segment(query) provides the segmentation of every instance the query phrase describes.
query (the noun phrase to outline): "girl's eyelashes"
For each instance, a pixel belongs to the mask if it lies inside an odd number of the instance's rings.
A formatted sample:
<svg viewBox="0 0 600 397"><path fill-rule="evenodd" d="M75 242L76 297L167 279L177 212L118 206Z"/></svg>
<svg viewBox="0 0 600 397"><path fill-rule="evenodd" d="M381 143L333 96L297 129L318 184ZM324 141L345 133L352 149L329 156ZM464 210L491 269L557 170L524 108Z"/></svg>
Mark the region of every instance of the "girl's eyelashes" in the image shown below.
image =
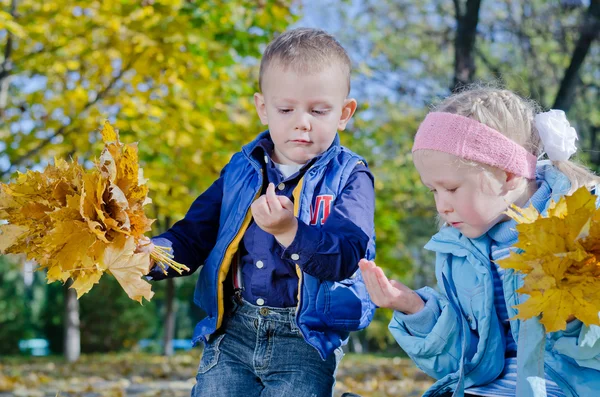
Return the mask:
<svg viewBox="0 0 600 397"><path fill-rule="evenodd" d="M454 193L459 188L454 188L450 189L443 189L446 191L450 193ZM430 188L429 191L433 193L437 193L437 190L432 188Z"/></svg>

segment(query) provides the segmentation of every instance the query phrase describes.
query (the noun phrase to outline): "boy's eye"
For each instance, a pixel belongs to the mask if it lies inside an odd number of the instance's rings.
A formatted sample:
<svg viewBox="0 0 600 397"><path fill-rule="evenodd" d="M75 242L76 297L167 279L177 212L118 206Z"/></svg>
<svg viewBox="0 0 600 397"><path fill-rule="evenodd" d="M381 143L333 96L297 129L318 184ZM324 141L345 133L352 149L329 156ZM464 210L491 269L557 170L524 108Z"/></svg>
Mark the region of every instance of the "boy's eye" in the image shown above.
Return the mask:
<svg viewBox="0 0 600 397"><path fill-rule="evenodd" d="M292 111L292 109L284 108L279 108L278 111L280 113L284 113L282 114L288 113Z"/></svg>
<svg viewBox="0 0 600 397"><path fill-rule="evenodd" d="M447 189L445 190L451 193L454 193L457 189L458 188L455 188L451 189Z"/></svg>
<svg viewBox="0 0 600 397"><path fill-rule="evenodd" d="M320 115L324 115L329 111L325 110L321 110L313 109L313 113Z"/></svg>

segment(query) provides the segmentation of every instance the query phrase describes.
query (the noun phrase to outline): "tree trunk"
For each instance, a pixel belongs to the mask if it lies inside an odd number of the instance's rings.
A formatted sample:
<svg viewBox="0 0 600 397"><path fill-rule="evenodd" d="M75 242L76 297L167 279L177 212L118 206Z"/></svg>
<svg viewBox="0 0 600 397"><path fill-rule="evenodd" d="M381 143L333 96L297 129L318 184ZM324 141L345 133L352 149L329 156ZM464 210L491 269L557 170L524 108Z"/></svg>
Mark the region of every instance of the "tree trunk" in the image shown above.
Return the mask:
<svg viewBox="0 0 600 397"><path fill-rule="evenodd" d="M454 0L457 25L457 29L455 41L455 73L452 87L450 87L454 93L463 87L473 82L475 71L474 50L480 6L482 0L467 0L466 9L464 15L461 11L460 0Z"/></svg>
<svg viewBox="0 0 600 397"><path fill-rule="evenodd" d="M580 35L573 53L570 65L566 71L562 81L554 103L553 108L568 111L574 102L576 88L579 81L579 71L588 53L592 43L600 34L600 0L591 0L590 5L582 23L580 31Z"/></svg>
<svg viewBox="0 0 600 397"><path fill-rule="evenodd" d="M74 362L78 360L81 351L80 332L79 303L77 299L77 295L74 289L68 288L74 283L70 280L64 285L65 299L65 310L64 333L64 356L68 362Z"/></svg>
<svg viewBox="0 0 600 397"><path fill-rule="evenodd" d="M176 303L175 299L176 291L176 286L173 278L169 278L164 281L167 283L166 290L164 327L163 348L163 356L171 356L174 352L173 343L176 321ZM164 223L157 226L161 234L167 231L171 224L171 219L168 215L164 220ZM167 197L171 197L171 189L168 190Z"/></svg>
<svg viewBox="0 0 600 397"><path fill-rule="evenodd" d="M163 356L169 356L173 355L174 351L173 344L175 325L176 314L175 303L175 284L173 278L168 278L166 281L167 285L166 296L166 307L164 331L164 345Z"/></svg>
<svg viewBox="0 0 600 397"><path fill-rule="evenodd" d="M590 130L591 138L590 140L591 142L590 148L592 149L590 159L591 161L595 166L597 169L600 165L600 151L599 151L595 149L597 146L598 136L600 133L600 127L596 126L592 126Z"/></svg>
<svg viewBox="0 0 600 397"><path fill-rule="evenodd" d="M349 347L351 352L358 354L363 354L367 353L368 349L367 343L365 341L361 336L362 333L357 332L353 332L351 333L350 334Z"/></svg>
<svg viewBox="0 0 600 397"><path fill-rule="evenodd" d="M0 117L3 115L8 103L8 94L11 80L13 76L11 74L13 66L11 57L13 48L13 35L8 30L6 44L4 48L4 58L0 66ZM16 14L16 0L11 0L9 14L14 18Z"/></svg>

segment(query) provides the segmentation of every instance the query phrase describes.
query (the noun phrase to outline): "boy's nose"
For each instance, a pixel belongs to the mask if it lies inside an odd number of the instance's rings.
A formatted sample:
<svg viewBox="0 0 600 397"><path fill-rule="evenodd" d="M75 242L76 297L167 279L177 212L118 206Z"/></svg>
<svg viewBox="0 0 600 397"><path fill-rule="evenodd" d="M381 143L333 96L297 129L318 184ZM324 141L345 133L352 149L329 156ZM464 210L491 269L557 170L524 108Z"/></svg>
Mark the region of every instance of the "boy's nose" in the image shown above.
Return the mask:
<svg viewBox="0 0 600 397"><path fill-rule="evenodd" d="M295 129L305 131L309 131L311 127L309 119L309 115L302 113L302 115L301 113L296 121L296 125Z"/></svg>

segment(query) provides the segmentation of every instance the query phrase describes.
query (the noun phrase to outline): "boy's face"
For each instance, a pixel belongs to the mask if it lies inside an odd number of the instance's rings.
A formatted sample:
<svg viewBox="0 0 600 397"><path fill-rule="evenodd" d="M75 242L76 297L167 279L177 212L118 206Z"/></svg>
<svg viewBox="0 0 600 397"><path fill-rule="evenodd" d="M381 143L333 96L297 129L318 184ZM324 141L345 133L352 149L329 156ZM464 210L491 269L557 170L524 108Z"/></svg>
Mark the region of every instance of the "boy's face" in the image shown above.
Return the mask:
<svg viewBox="0 0 600 397"><path fill-rule="evenodd" d="M332 143L338 130L344 130L357 105L355 99L346 99L347 83L340 67L334 66L309 74L298 74L291 68L286 69L274 63L264 73L262 83L263 94L256 93L254 98L257 111L262 123L269 126L270 134L275 146L272 158L276 163L302 165L327 150Z"/></svg>

